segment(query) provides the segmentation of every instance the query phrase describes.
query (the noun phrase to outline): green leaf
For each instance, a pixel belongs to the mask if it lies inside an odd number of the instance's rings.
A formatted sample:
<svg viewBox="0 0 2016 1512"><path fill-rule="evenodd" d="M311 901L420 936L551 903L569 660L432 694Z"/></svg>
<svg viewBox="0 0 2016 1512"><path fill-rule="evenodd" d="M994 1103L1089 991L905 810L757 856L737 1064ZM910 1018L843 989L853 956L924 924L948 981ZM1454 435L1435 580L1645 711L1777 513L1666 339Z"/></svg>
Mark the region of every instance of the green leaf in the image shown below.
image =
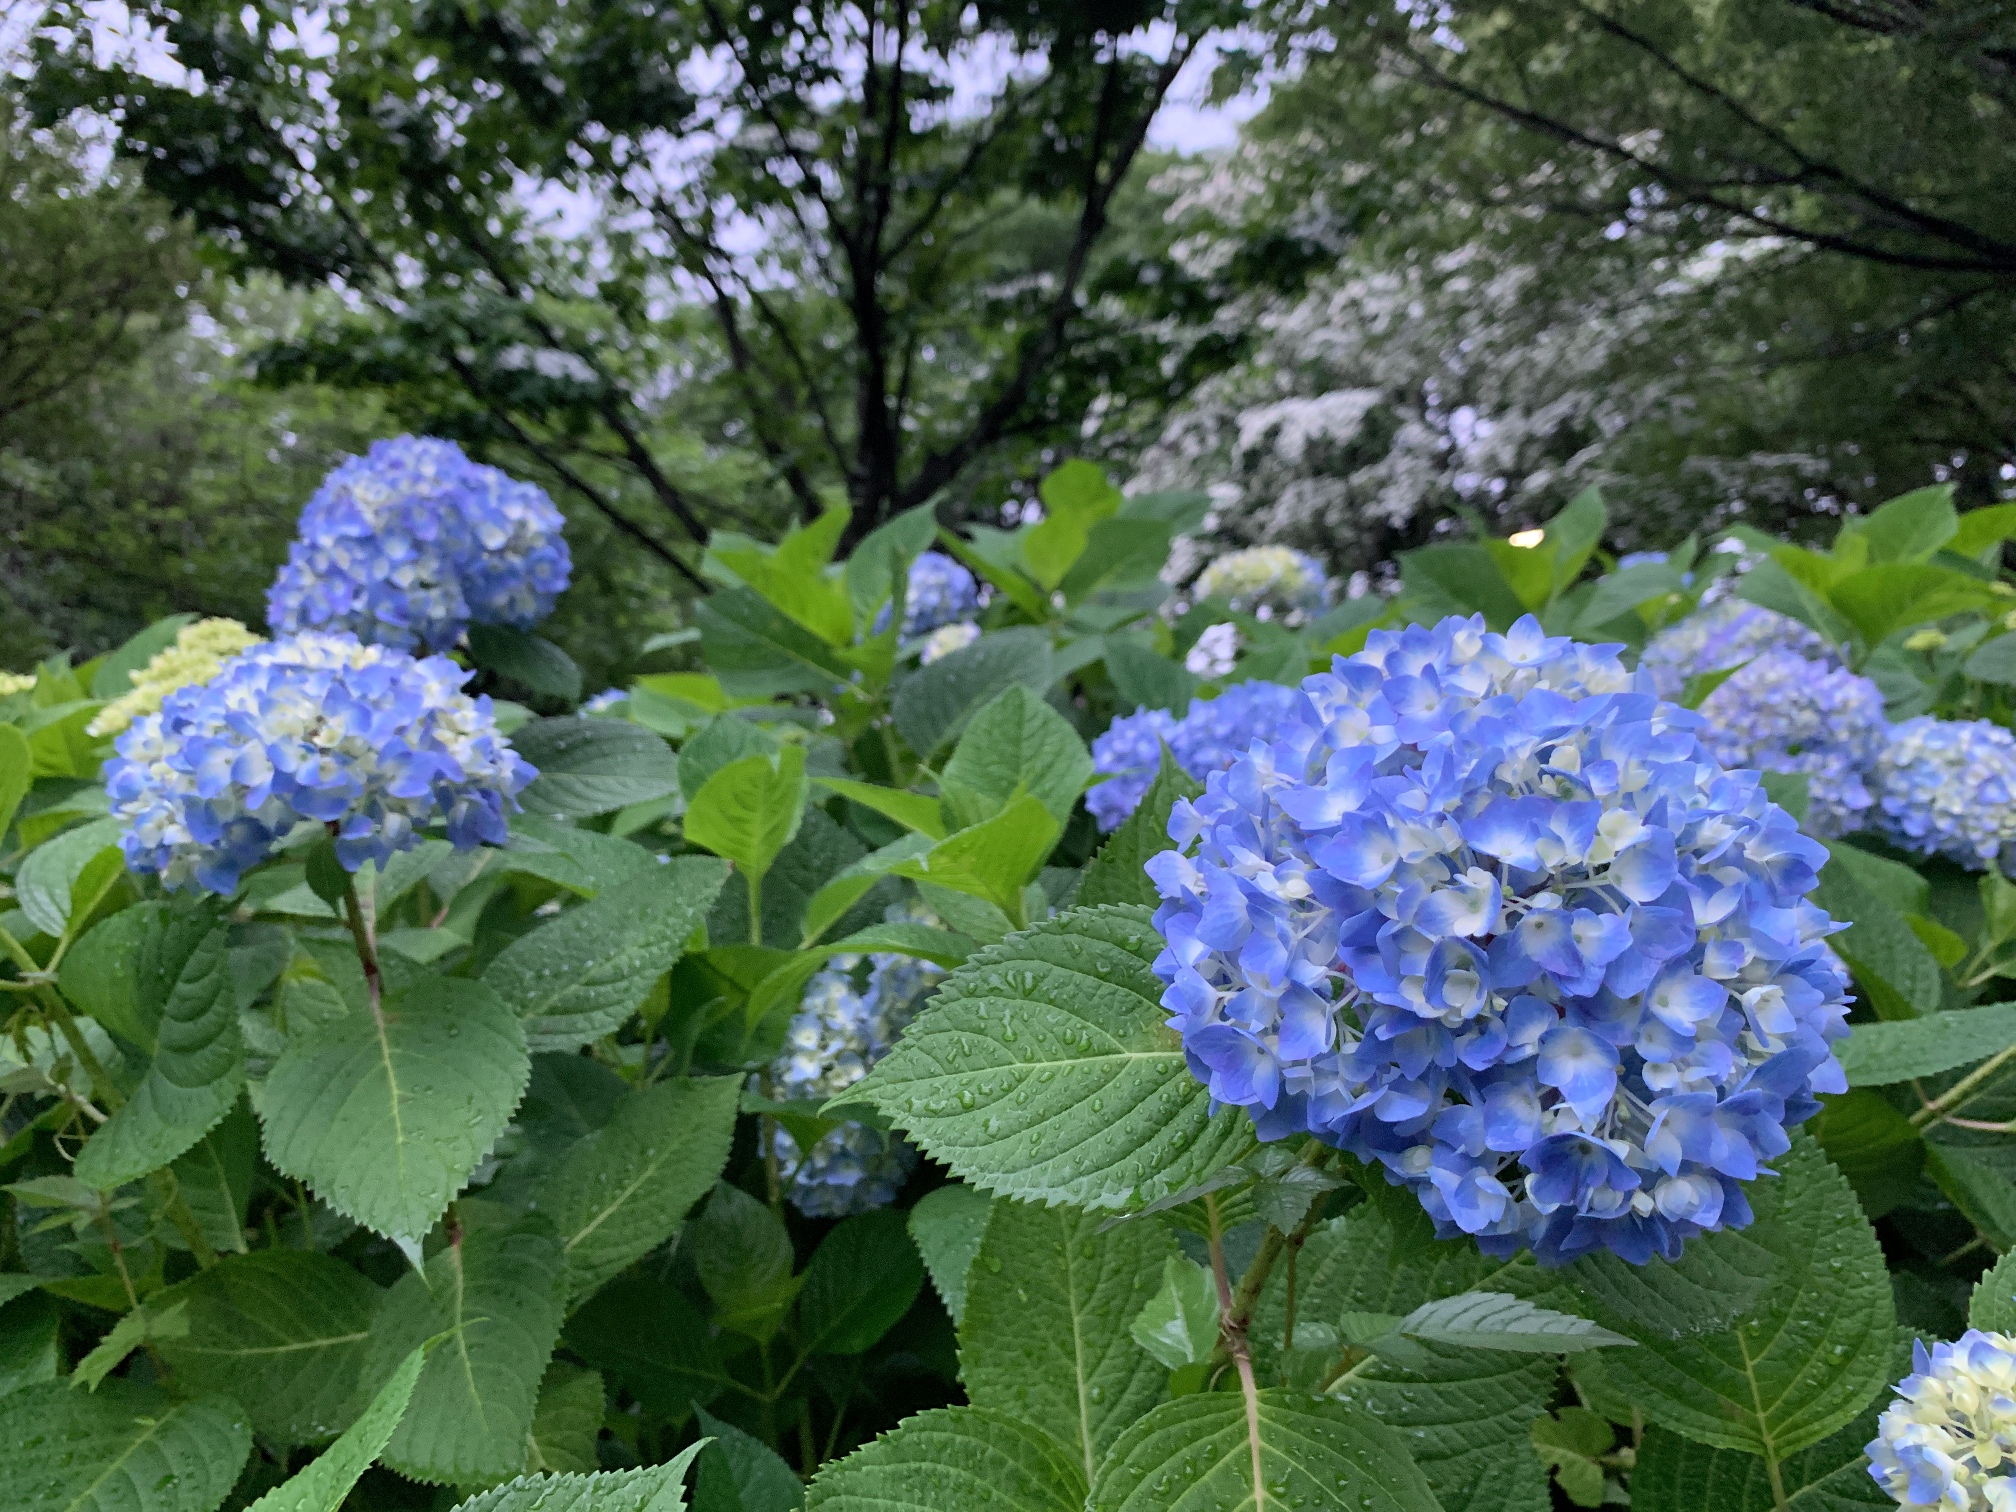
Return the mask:
<svg viewBox="0 0 2016 1512"><path fill-rule="evenodd" d="M141 991L142 962L171 918L168 904L148 901L110 915L85 932L64 956L59 971L59 987L66 998L109 1030L137 1048L151 1053L155 1048L161 1003L159 996Z"/></svg>
<svg viewBox="0 0 2016 1512"><path fill-rule="evenodd" d="M1563 1407L1557 1415L1534 1420L1531 1435L1535 1449L1555 1473L1564 1493L1577 1506L1594 1508L1603 1504L1605 1474L1597 1459L1612 1450L1615 1438L1612 1427L1602 1416L1582 1407Z"/></svg>
<svg viewBox="0 0 2016 1512"><path fill-rule="evenodd" d="M680 1424L692 1413L694 1403L708 1404L732 1383L721 1363L709 1322L677 1288L643 1277L627 1277L608 1284L568 1319L564 1339L571 1350L626 1388L647 1409Z"/></svg>
<svg viewBox="0 0 2016 1512"><path fill-rule="evenodd" d="M717 677L723 690L733 697L764 698L795 692L823 692L849 680L851 670L819 636L779 610L750 588L736 587L713 592L699 601L696 614L706 668Z"/></svg>
<svg viewBox="0 0 2016 1512"><path fill-rule="evenodd" d="M536 816L516 815L507 848L483 852L486 869L539 876L587 897L657 866L658 857L634 842Z"/></svg>
<svg viewBox="0 0 2016 1512"><path fill-rule="evenodd" d="M1799 1135L1788 1153L1774 1162L1779 1178L1749 1188L1757 1219L1747 1237L1774 1256L1775 1269L1766 1291L1730 1329L1677 1339L1626 1327L1641 1343L1638 1349L1593 1352L1577 1363L1577 1376L1604 1411L1626 1402L1654 1421L1702 1442L1782 1460L1826 1437L1855 1417L1887 1379L1895 1313L1889 1280L1874 1232L1862 1218L1846 1181L1826 1160L1810 1136Z"/></svg>
<svg viewBox="0 0 2016 1512"><path fill-rule="evenodd" d="M728 1157L738 1104L738 1077L668 1080L618 1100L608 1122L571 1145L541 1186L537 1209L551 1216L562 1241L568 1293L578 1298L672 1237L693 1205L713 1186Z"/></svg>
<svg viewBox="0 0 2016 1512"><path fill-rule="evenodd" d="M0 1500L9 1512L215 1512L231 1490L252 1447L252 1432L243 1415L227 1400L209 1396L179 1403L159 1389L113 1378L91 1393L59 1381L27 1386L0 1399Z"/></svg>
<svg viewBox="0 0 2016 1512"><path fill-rule="evenodd" d="M1830 944L1840 953L1881 1018L1904 1019L1937 1012L1942 998L1940 966L1898 909L1841 864L1824 866L1811 901L1835 919L1852 921L1848 929L1830 938Z"/></svg>
<svg viewBox="0 0 2016 1512"><path fill-rule="evenodd" d="M1131 1337L1158 1362L1171 1370L1208 1360L1217 1342L1221 1320L1220 1305L1213 1276L1205 1267L1180 1256L1169 1256L1164 1263L1162 1284L1129 1325Z"/></svg>
<svg viewBox="0 0 2016 1512"><path fill-rule="evenodd" d="M428 1260L424 1271L410 1271L390 1290L373 1325L367 1379L383 1379L416 1347L442 1333L450 1335L427 1357L409 1408L382 1454L386 1463L411 1478L436 1483L469 1484L516 1474L523 1468L540 1383L562 1323L564 1256L549 1224L542 1217L517 1218L492 1204L464 1202L449 1241Z"/></svg>
<svg viewBox="0 0 2016 1512"><path fill-rule="evenodd" d="M823 788L935 840L945 838L946 826L939 799L859 781L821 776L813 779Z"/></svg>
<svg viewBox="0 0 2016 1512"><path fill-rule="evenodd" d="M843 570L856 621L868 625L882 605L890 602L906 579L909 564L931 545L937 534L934 506L926 504L902 512L870 532L849 555Z"/></svg>
<svg viewBox="0 0 2016 1512"><path fill-rule="evenodd" d="M788 1233L776 1213L743 1190L724 1181L718 1184L683 1242L705 1291L721 1311L722 1325L763 1341L774 1332L801 1284L793 1274L794 1251Z"/></svg>
<svg viewBox="0 0 2016 1512"><path fill-rule="evenodd" d="M1092 760L1075 728L1034 692L1019 686L1010 688L973 715L954 752L940 773L940 790L946 809L960 827L978 824L1001 813L1016 798L1025 794L1036 797L1061 827L1093 774Z"/></svg>
<svg viewBox="0 0 2016 1512"><path fill-rule="evenodd" d="M147 1073L137 1090L83 1146L74 1165L78 1180L107 1192L178 1158L222 1120L236 1102L245 1077L244 1048L239 1025L239 1005L230 973L228 928L205 912L170 919L149 940L141 962L143 992L159 1005L157 1047Z"/></svg>
<svg viewBox="0 0 2016 1512"><path fill-rule="evenodd" d="M660 736L627 720L563 717L531 721L513 733L511 744L540 774L519 796L526 813L545 817L576 818L597 815L679 792L679 768L673 752Z"/></svg>
<svg viewBox="0 0 2016 1512"><path fill-rule="evenodd" d="M739 759L716 771L693 798L684 822L686 839L734 862L755 885L798 831L808 795L804 747L790 746L781 751L775 761L763 754Z"/></svg>
<svg viewBox="0 0 2016 1512"><path fill-rule="evenodd" d="M1821 571L1806 574L1816 580L1808 582L1795 572L1811 554L1793 556L1791 548L1785 548L1743 575L1736 585L1736 596L1807 625L1838 646L1847 642L1852 629L1824 596L1826 583L1834 575L1832 565L1820 558Z"/></svg>
<svg viewBox="0 0 2016 1512"><path fill-rule="evenodd" d="M935 1158L973 1185L1022 1200L1111 1208L1141 1205L1194 1184L1244 1153L1244 1117L1233 1110L1211 1117L1208 1091L1193 1078L1160 1004L1162 985L1150 967L1163 946L1144 908L1077 909L979 953L950 977L897 1045L848 1096L878 1106Z"/></svg>
<svg viewBox="0 0 2016 1512"><path fill-rule="evenodd" d="M212 1247L223 1253L246 1251L244 1225L254 1182L259 1150L259 1126L246 1101L241 1099L217 1126L174 1162L171 1169L178 1190ZM179 1232L167 1237L171 1243L181 1242Z"/></svg>
<svg viewBox="0 0 2016 1512"><path fill-rule="evenodd" d="M1576 617L1574 628L1577 635L1591 635L1640 606L1684 591L1685 586L1679 573L1667 563L1647 563L1634 565L1601 578Z"/></svg>
<svg viewBox="0 0 2016 1512"><path fill-rule="evenodd" d="M1183 1396L1156 1407L1119 1438L1094 1481L1087 1512L1243 1512L1247 1508L1350 1507L1366 1512L1440 1512L1438 1503L1399 1435L1358 1410L1293 1391L1259 1391L1253 1411L1257 1426L1257 1456L1248 1424L1248 1406L1237 1392L1209 1392Z"/></svg>
<svg viewBox="0 0 2016 1512"><path fill-rule="evenodd" d="M2016 1045L2016 1004L1993 1004L1977 1008L1932 1013L1925 1017L1898 1022L1855 1024L1848 1038L1834 1047L1852 1087L1880 1086L1930 1076L1968 1065Z"/></svg>
<svg viewBox="0 0 2016 1512"><path fill-rule="evenodd" d="M484 970L482 980L523 1022L528 1047L536 1052L570 1050L593 1042L623 1026L659 979L678 960L697 927L704 921L729 872L721 861L702 857L680 857L610 887L585 904L567 911L508 944Z"/></svg>
<svg viewBox="0 0 2016 1512"><path fill-rule="evenodd" d="M21 864L15 880L16 904L40 932L55 938L65 935L73 912L72 891L88 865L108 849L116 851L124 827L119 820L106 817L64 831L29 853Z"/></svg>
<svg viewBox="0 0 2016 1512"><path fill-rule="evenodd" d="M100 661L93 675L89 691L92 699L110 702L132 691L132 675L143 669L156 655L174 645L181 630L198 619L195 614L183 613L168 616L154 622L135 634Z"/></svg>
<svg viewBox="0 0 2016 1512"><path fill-rule="evenodd" d="M1403 595L1418 620L1430 624L1447 614L1485 613L1488 623L1501 631L1527 611L1527 606L1506 579L1491 552L1475 544L1449 544L1424 547L1399 553Z"/></svg>
<svg viewBox="0 0 2016 1512"><path fill-rule="evenodd" d="M1131 640L1108 640L1104 660L1122 710L1163 709L1182 713L1197 693L1199 680L1179 663Z"/></svg>
<svg viewBox="0 0 2016 1512"><path fill-rule="evenodd" d="M892 716L898 732L916 753L927 758L959 734L972 714L1012 686L1021 686L1041 695L1056 679L1055 658L1048 633L1031 625L993 632L904 678L893 694Z"/></svg>
<svg viewBox="0 0 2016 1512"><path fill-rule="evenodd" d="M311 1250L271 1249L224 1257L217 1265L148 1299L150 1313L177 1304L185 1309L189 1327L181 1336L158 1340L155 1350L183 1390L229 1397L239 1404L262 1439L284 1446L324 1442L348 1427L355 1409L372 1323L385 1293L350 1266Z"/></svg>
<svg viewBox="0 0 2016 1512"><path fill-rule="evenodd" d="M1044 520L1023 537L1023 556L1032 574L1046 591L1057 588L1071 567L1085 551L1093 524L1118 512L1124 497L1095 463L1076 459L1065 462L1046 476L1038 488L1046 513Z"/></svg>
<svg viewBox="0 0 2016 1512"><path fill-rule="evenodd" d="M1011 1416L972 1406L921 1412L844 1459L823 1468L811 1486L807 1512L1040 1512L1084 1512L1086 1479L1060 1447L1038 1429Z"/></svg>
<svg viewBox="0 0 2016 1512"><path fill-rule="evenodd" d="M762 1441L702 1410L698 1409L699 1431L710 1440L697 1459L692 1512L793 1512L804 1505L805 1488L788 1464Z"/></svg>
<svg viewBox="0 0 2016 1512"><path fill-rule="evenodd" d="M1091 860L1077 894L1078 904L1088 907L1122 903L1154 906L1160 899L1144 868L1148 859L1174 846L1168 835L1169 820L1178 799L1200 797L1204 788L1178 767L1165 744L1158 774L1135 811L1120 825Z"/></svg>
<svg viewBox="0 0 2016 1512"><path fill-rule="evenodd" d="M1577 1353L1591 1349L1632 1345L1636 1342L1582 1317L1542 1308L1517 1297L1486 1291L1472 1291L1426 1302L1404 1318L1396 1331L1407 1338L1470 1348L1484 1348L1526 1353Z"/></svg>
<svg viewBox="0 0 2016 1512"><path fill-rule="evenodd" d="M1086 547L1065 574L1059 586L1068 604L1081 605L1091 598L1095 604L1117 602L1130 607L1145 597L1144 609L1168 597L1168 587L1160 581L1159 572L1168 559L1171 536L1169 524L1163 520L1122 516L1096 521L1087 533Z"/></svg>
<svg viewBox="0 0 2016 1512"><path fill-rule="evenodd" d="M985 1193L956 1181L933 1190L915 1204L908 1217L909 1230L933 1283L955 1326L963 1320L970 1268L981 1246L993 1200Z"/></svg>
<svg viewBox="0 0 2016 1512"><path fill-rule="evenodd" d="M1998 548L2002 542L2016 535L2016 504L2000 504L1971 510L1958 518L1956 535L1948 544L1949 551L1978 561L1992 548Z"/></svg>
<svg viewBox="0 0 2016 1512"><path fill-rule="evenodd" d="M1811 1128L1829 1159L1848 1180L1866 1214L1876 1219L1915 1197L1927 1155L1923 1140L1910 1121L1879 1093L1861 1088L1840 1096L1823 1098L1821 1112Z"/></svg>
<svg viewBox="0 0 2016 1512"><path fill-rule="evenodd" d="M512 679L536 693L572 704L580 699L582 688L582 670L563 649L536 635L504 625L472 623L467 631L471 658L478 666Z"/></svg>
<svg viewBox="0 0 2016 1512"><path fill-rule="evenodd" d="M977 897L993 904L1012 920L1023 916L1023 889L1037 874L1054 847L1062 827L1038 797L1024 793L991 819L954 833L917 858L898 861L891 869L894 873Z"/></svg>
<svg viewBox="0 0 2016 1512"><path fill-rule="evenodd" d="M416 1238L431 1229L502 1131L526 1086L529 1067L522 1024L515 1013L485 984L459 979L425 978L386 999L380 1014L354 1010L290 1042L270 1071L259 1106L268 1158L279 1171L305 1181L332 1207L384 1235Z"/></svg>
<svg viewBox="0 0 2016 1512"><path fill-rule="evenodd" d="M528 1472L591 1473L599 1468L597 1442L604 1424L608 1401L600 1373L557 1360L548 1365L541 1383L530 1432L526 1468Z"/></svg>
<svg viewBox="0 0 2016 1512"><path fill-rule="evenodd" d="M354 1422L332 1445L303 1469L253 1503L247 1512L339 1512L353 1487L388 1444L409 1403L424 1366L426 1348L417 1346L401 1363Z"/></svg>
<svg viewBox="0 0 2016 1512"><path fill-rule="evenodd" d="M996 1201L978 1256L967 1276L967 1300L960 1331L962 1374L973 1405L998 1410L1047 1432L1091 1478L1120 1433L1163 1396L1168 1372L1133 1338L1129 1327L1156 1295L1172 1246L1165 1230L1149 1222L1124 1224L1102 1233L1099 1219L1081 1212Z"/></svg>
<svg viewBox="0 0 2016 1512"><path fill-rule="evenodd" d="M1973 1289L1968 1306L1968 1325L1973 1328L2009 1334L2016 1333L2016 1251L2011 1251L1997 1260L1994 1266L1981 1276Z"/></svg>
<svg viewBox="0 0 2016 1512"><path fill-rule="evenodd" d="M819 1245L807 1267L798 1300L798 1325L802 1347L811 1354L854 1355L870 1349L909 1310L924 1282L924 1268L900 1211L884 1209L843 1219Z"/></svg>
<svg viewBox="0 0 2016 1512"><path fill-rule="evenodd" d="M775 755L782 743L768 730L746 719L730 714L723 714L711 720L683 744L678 757L681 787L689 803L697 795L709 777L731 762L754 755Z"/></svg>
<svg viewBox="0 0 2016 1512"><path fill-rule="evenodd" d="M34 761L27 739L15 725L0 725L0 838L4 836L13 823L20 805L32 785Z"/></svg>
<svg viewBox="0 0 2016 1512"><path fill-rule="evenodd" d="M1830 603L1852 626L1871 649L1893 633L1967 611L1985 608L1997 602L1982 582L1965 574L1929 564L1891 563L1856 571L1833 584L1829 594Z"/></svg>
<svg viewBox="0 0 2016 1512"><path fill-rule="evenodd" d="M827 509L810 524L794 525L775 548L714 546L709 555L744 581L768 602L828 645L846 645L851 638L853 614L846 586L826 571L851 512L845 505Z"/></svg>
<svg viewBox="0 0 2016 1512"><path fill-rule="evenodd" d="M1961 666L1966 676L1982 681L2003 685L2016 685L2016 634L2005 633L1986 640L1968 656Z"/></svg>
<svg viewBox="0 0 2016 1512"><path fill-rule="evenodd" d="M457 1505L453 1512L678 1512L686 1505L682 1487L687 1469L705 1445L696 1442L665 1463L647 1468L582 1475L528 1475L481 1493Z"/></svg>
<svg viewBox="0 0 2016 1512"><path fill-rule="evenodd" d="M1923 563L1954 539L1960 529L1960 520L1953 506L1954 485L1940 484L1911 491L1882 505L1865 517L1844 522L1842 535L1852 534L1866 542L1871 563Z"/></svg>
<svg viewBox="0 0 2016 1512"><path fill-rule="evenodd" d="M1936 1135L1925 1144L1926 1169L1962 1215L1998 1249L2016 1246L2016 1187L1992 1155L1996 1152L1960 1145Z"/></svg>

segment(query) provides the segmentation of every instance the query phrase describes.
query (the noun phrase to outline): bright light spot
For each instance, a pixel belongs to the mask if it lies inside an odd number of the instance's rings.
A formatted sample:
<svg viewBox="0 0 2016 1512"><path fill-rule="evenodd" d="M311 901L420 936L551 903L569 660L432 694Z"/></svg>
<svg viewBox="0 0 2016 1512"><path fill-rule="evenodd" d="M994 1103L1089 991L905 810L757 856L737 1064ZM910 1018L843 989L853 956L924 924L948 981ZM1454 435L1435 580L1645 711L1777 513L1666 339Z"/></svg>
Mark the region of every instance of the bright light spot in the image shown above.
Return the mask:
<svg viewBox="0 0 2016 1512"><path fill-rule="evenodd" d="M1538 547L1546 537L1544 529L1535 528L1513 533L1507 538L1510 545L1517 548L1530 549Z"/></svg>

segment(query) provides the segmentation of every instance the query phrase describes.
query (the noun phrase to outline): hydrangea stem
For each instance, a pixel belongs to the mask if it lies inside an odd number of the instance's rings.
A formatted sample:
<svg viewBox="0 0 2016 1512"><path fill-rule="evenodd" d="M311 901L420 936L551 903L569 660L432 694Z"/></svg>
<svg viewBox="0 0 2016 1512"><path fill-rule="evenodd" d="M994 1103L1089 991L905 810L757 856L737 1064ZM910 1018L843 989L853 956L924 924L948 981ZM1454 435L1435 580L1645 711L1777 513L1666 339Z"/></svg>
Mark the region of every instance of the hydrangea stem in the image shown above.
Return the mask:
<svg viewBox="0 0 2016 1512"><path fill-rule="evenodd" d="M1254 1512L1265 1512L1266 1487L1264 1482L1257 1387L1245 1326L1236 1313L1225 1258L1219 1208L1215 1193L1204 1198L1210 1229L1210 1255L1222 1315L1221 1333L1222 1347L1229 1352L1237 1370L1246 1413L1251 1459Z"/></svg>
<svg viewBox="0 0 2016 1512"><path fill-rule="evenodd" d="M365 979L370 1005L374 1018L382 1024L381 1002L382 994L382 979L373 923L367 916L357 892L353 873L346 882L344 896L344 915L355 945Z"/></svg>
<svg viewBox="0 0 2016 1512"><path fill-rule="evenodd" d="M1989 1058L1941 1095L1927 1103L1910 1117L1910 1122L1917 1127L1941 1118L1950 1110L1962 1105L1989 1079L2016 1057L2016 1047L2011 1047Z"/></svg>

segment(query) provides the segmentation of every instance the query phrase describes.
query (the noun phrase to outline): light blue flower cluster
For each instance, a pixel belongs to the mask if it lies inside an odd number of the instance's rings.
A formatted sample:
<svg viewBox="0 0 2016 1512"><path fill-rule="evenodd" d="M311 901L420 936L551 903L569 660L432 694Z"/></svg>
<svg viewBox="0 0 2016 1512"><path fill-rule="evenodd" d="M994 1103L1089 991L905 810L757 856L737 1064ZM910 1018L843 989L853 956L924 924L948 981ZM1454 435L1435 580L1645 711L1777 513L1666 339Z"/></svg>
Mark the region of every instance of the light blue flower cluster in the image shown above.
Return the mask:
<svg viewBox="0 0 2016 1512"><path fill-rule="evenodd" d="M1142 710L1116 721L1092 743L1095 771L1112 775L1086 793L1087 806L1103 831L1116 829L1139 805L1159 769L1161 745L1166 741L1178 766L1198 781L1227 767L1256 740L1271 740L1279 724L1293 712L1301 697L1295 689L1272 683L1250 682L1235 685L1216 698L1194 700L1181 720L1162 710Z"/></svg>
<svg viewBox="0 0 2016 1512"><path fill-rule="evenodd" d="M542 489L470 461L452 441L404 436L374 442L366 456L351 458L329 473L302 513L297 540L268 595L268 621L279 634L309 629L348 631L364 640L406 649L446 650L459 640L471 622L528 628L548 614L572 572L561 516Z"/></svg>
<svg viewBox="0 0 2016 1512"><path fill-rule="evenodd" d="M310 632L251 648L227 660L213 679L171 692L158 712L141 715L119 739L104 772L114 815L126 824L122 845L131 870L158 873L171 889L194 884L225 896L301 822L333 826L338 857L349 870L415 845L426 827L439 823L457 848L507 840L506 811L536 773L496 729L488 698L471 699L460 690L471 675L443 656L421 659L344 634Z"/></svg>
<svg viewBox="0 0 2016 1512"><path fill-rule="evenodd" d="M1656 691L1662 698L1677 699L1689 678L1732 669L1767 651L1782 650L1813 660L1830 661L1833 654L1822 636L1794 619L1732 597L1706 604L1692 614L1653 637L1640 657L1640 666L1652 672Z"/></svg>
<svg viewBox="0 0 2016 1512"><path fill-rule="evenodd" d="M1891 726L1877 758L1876 781L1880 801L1872 820L1879 834L1901 849L1923 855L1944 855L1971 869L2016 869L2016 735L1989 721L1944 721L1923 715Z"/></svg>
<svg viewBox="0 0 2016 1512"><path fill-rule="evenodd" d="M954 622L972 620L980 611L978 584L973 574L954 558L935 551L924 551L910 564L906 588L902 640L907 643Z"/></svg>
<svg viewBox="0 0 2016 1512"><path fill-rule="evenodd" d="M1900 1505L1956 1512L2016 1512L2016 1341L2002 1334L1970 1329L1956 1342L1935 1344L1929 1355L1922 1342L1913 1342L1914 1373L1895 1387L1896 1397L1879 1418L1878 1437L1866 1446L1872 1478Z"/></svg>
<svg viewBox="0 0 2016 1512"><path fill-rule="evenodd" d="M1837 837L1860 828L1875 800L1865 779L1874 769L1888 730L1882 694L1874 682L1844 668L1817 663L1790 651L1769 649L1743 665L1701 702L1702 743L1724 767L1806 775L1809 785L1809 807L1803 827L1816 836Z"/></svg>
<svg viewBox="0 0 2016 1512"><path fill-rule="evenodd" d="M1211 562L1198 577L1194 589L1195 598L1224 600L1234 609L1267 621L1277 615L1293 620L1323 611L1330 599L1333 585L1321 564L1313 556L1281 546L1261 546L1235 551Z"/></svg>
<svg viewBox="0 0 2016 1512"><path fill-rule="evenodd" d="M1364 651L1303 682L1298 715L1174 811L1171 849L1147 865L1161 893L1163 1005L1215 1102L1247 1107L1263 1139L1306 1131L1369 1160L1415 1192L1443 1235L1470 1234L1494 1254L1528 1244L1549 1264L1605 1247L1634 1262L1676 1253L1690 1235L1751 1221L1743 1185L1790 1145L1785 1127L1813 1115L1817 1093L1846 1090L1829 1044L1845 1034L1846 980L1824 942L1835 926L1806 900L1825 854L1748 774L1726 772L1700 747L1697 715L1664 703L1607 648L1547 637L1529 616L1500 636L1476 618L1371 635Z"/></svg>
<svg viewBox="0 0 2016 1512"><path fill-rule="evenodd" d="M866 989L855 986L860 957L841 956L811 980L788 1030L784 1049L771 1068L776 1095L787 1100L826 1100L852 1086L885 1053L944 974L938 967L906 956L880 953L870 956ZM781 1125L774 1131L775 1153L790 1202L809 1217L836 1217L869 1211L894 1201L915 1165L916 1152L902 1137L850 1121L831 1130L806 1149Z"/></svg>

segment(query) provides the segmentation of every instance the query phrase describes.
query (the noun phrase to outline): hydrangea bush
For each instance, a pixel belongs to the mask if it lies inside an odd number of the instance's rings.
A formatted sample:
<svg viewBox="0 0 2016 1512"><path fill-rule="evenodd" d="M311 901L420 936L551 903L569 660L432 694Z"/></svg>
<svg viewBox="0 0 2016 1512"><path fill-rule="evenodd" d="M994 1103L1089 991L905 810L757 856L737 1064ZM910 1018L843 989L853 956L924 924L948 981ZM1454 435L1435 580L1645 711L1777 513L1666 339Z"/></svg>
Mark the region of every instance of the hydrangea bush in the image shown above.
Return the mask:
<svg viewBox="0 0 2016 1512"><path fill-rule="evenodd" d="M701 1512L971 1505L1059 1512L1259 1507L1817 1506L1842 1501L1991 1509L2007 1499L2016 1100L2016 883L2002 874L2008 718L1995 514L1952 532L1932 495L1820 564L1753 546L1739 591L1819 621L1824 647L1780 633L1673 681L1648 649L1723 566L1692 544L1603 573L1601 503L1586 497L1514 542L1435 541L1399 564L1397 598L1358 597L1303 623L1234 610L1232 686L1190 703L1189 630L1155 572L1209 501L1123 492L1087 463L1044 480L1044 511L943 558L929 507L881 524L852 563L839 509L772 546L724 535L711 546L692 662L580 700L558 649L487 630L427 655L446 536L393 538L428 522L522 564L509 509L480 541L453 458L398 446L408 490L352 482L382 523L339 575L368 626L153 626L104 657L10 673L0 739L0 1507L98 1506L114 1487L138 1512L691 1505ZM458 567L459 616L521 624L549 590L517 597ZM550 704L547 717L469 695L468 659L490 656ZM1934 637L1888 582L1899 560L1947 606ZM1926 1351L1894 1400L1905 1333ZM1790 561L1819 609L1770 575Z"/></svg>

